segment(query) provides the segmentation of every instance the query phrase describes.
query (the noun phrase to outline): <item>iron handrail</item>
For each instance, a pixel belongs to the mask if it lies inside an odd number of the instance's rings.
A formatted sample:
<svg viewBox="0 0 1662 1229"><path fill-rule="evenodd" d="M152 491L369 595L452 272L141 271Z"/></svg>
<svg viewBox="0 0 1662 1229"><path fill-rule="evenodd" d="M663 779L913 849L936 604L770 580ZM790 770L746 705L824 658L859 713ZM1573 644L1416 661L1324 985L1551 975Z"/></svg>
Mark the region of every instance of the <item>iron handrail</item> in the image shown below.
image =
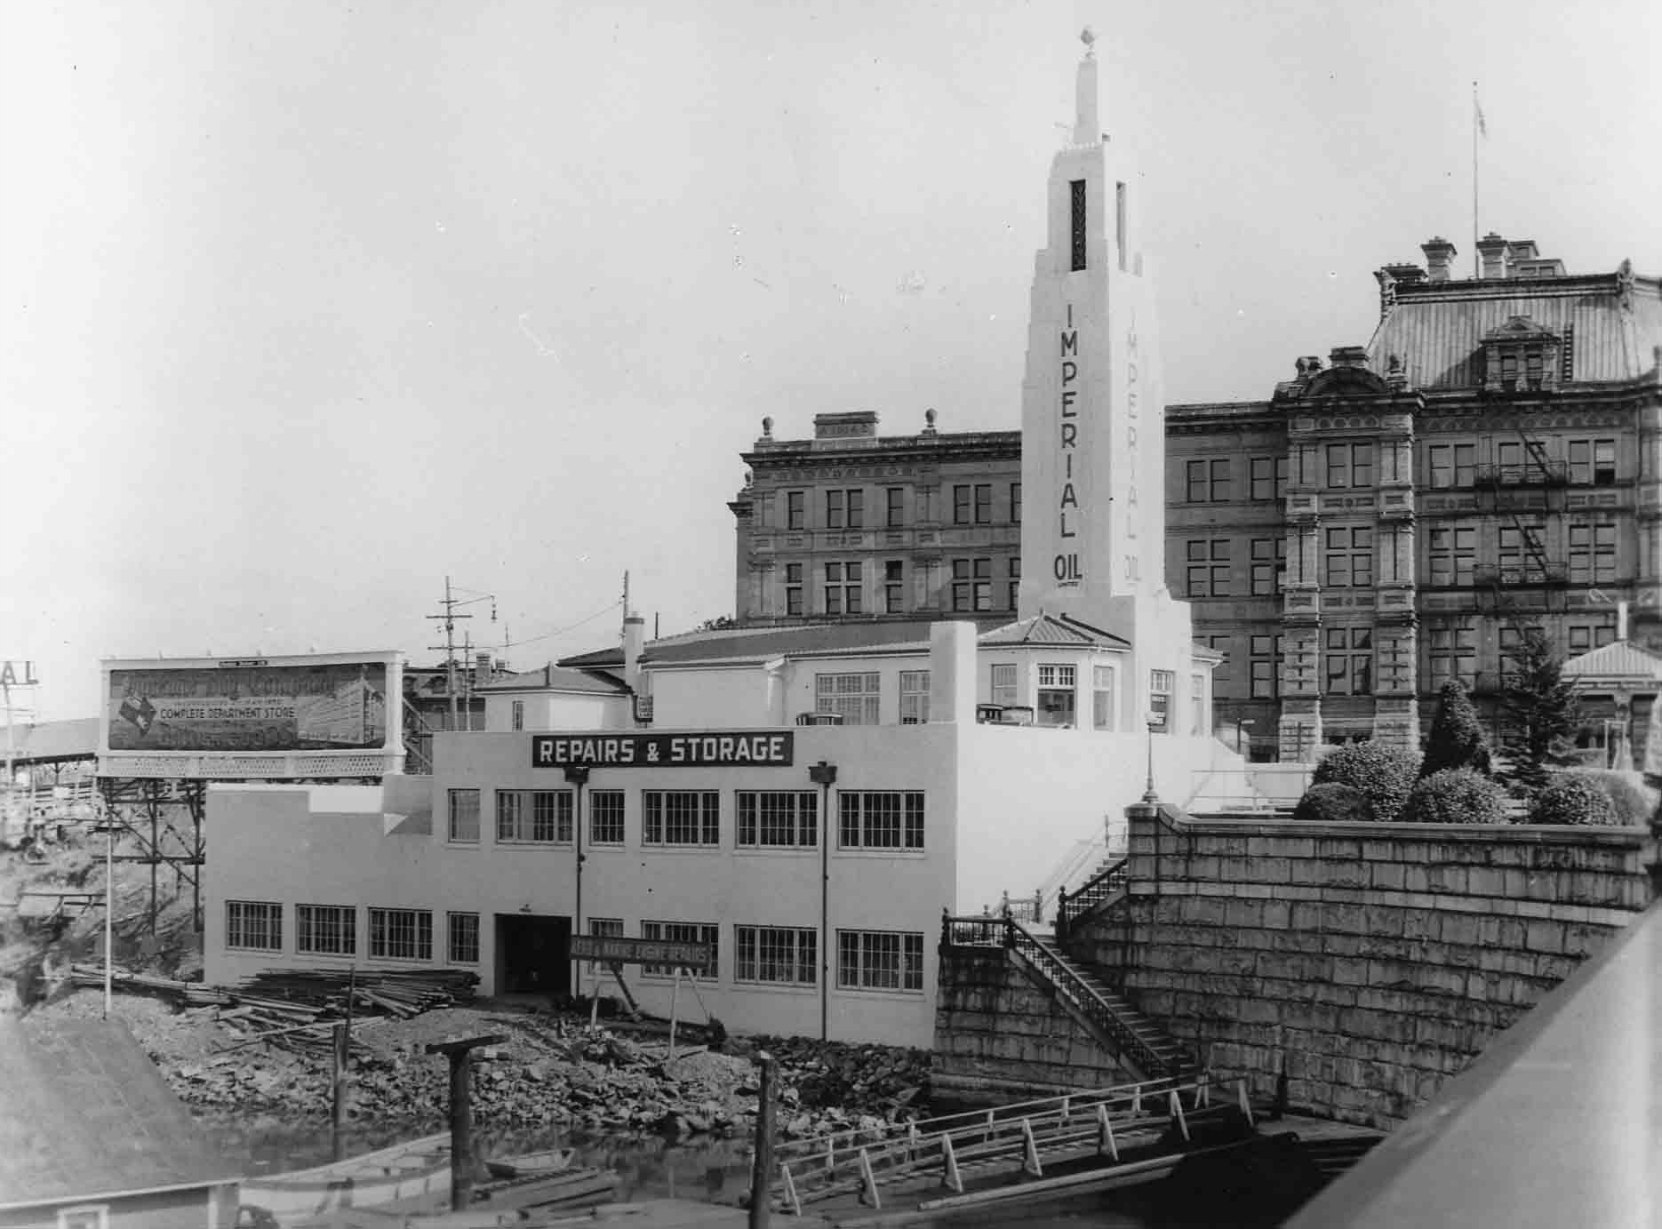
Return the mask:
<svg viewBox="0 0 1662 1229"><path fill-rule="evenodd" d="M1009 931L1009 945L1035 965L1053 986L1108 1035L1122 1054L1128 1054L1140 1070L1152 1077L1172 1077L1176 1075L1175 1067L1138 1036L1128 1022L1065 962L1037 941L1034 936L1014 920L1007 920Z"/></svg>
<svg viewBox="0 0 1662 1229"><path fill-rule="evenodd" d="M1068 926L1111 904L1125 893L1129 880L1128 859L1122 858L1107 867L1072 893L1058 893L1055 928L1059 937L1065 934Z"/></svg>

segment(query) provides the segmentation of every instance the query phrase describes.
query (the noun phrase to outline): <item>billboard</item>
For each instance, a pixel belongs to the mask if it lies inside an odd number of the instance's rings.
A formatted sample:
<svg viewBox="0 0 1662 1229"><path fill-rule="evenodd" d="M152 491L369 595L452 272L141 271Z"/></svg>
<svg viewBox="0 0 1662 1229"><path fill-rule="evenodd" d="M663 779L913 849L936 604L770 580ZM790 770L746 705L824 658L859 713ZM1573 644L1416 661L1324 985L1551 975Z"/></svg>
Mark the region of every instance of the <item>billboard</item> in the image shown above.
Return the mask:
<svg viewBox="0 0 1662 1229"><path fill-rule="evenodd" d="M372 776L397 767L371 768L365 757L401 753L399 665L396 653L374 653L245 658L105 661L103 733L100 771L121 775L164 775L331 776L330 762L343 756L353 759L339 775ZM205 759L218 763L212 770L194 770L173 761ZM124 769L147 763L161 770L124 773ZM239 758L246 773L234 771Z"/></svg>

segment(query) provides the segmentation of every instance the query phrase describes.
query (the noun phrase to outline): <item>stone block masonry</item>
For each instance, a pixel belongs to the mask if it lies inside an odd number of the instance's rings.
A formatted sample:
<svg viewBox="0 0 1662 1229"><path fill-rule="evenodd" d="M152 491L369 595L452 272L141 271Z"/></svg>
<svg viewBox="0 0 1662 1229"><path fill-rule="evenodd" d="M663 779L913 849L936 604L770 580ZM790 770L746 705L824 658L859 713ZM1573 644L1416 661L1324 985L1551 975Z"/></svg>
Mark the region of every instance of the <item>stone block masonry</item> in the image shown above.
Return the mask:
<svg viewBox="0 0 1662 1229"><path fill-rule="evenodd" d="M1024 1098L1049 1096L1086 1087L1105 1087L1132 1082L1134 1078L1116 1063L1115 1056L1080 1025L1053 997L1045 993L1003 949L955 949L942 952L931 1085L935 1098L973 1104L996 1104Z"/></svg>
<svg viewBox="0 0 1662 1229"><path fill-rule="evenodd" d="M1129 895L1121 909L1072 928L1069 954L1115 971L1138 1008L1199 1054L1220 1079L1247 1078L1255 1096L1274 1097L1278 1072L1286 1071L1290 1103L1335 1118L1387 1130L1399 1123L1649 902L1644 831L1577 827L1361 825L1190 818L1172 808L1130 807Z"/></svg>

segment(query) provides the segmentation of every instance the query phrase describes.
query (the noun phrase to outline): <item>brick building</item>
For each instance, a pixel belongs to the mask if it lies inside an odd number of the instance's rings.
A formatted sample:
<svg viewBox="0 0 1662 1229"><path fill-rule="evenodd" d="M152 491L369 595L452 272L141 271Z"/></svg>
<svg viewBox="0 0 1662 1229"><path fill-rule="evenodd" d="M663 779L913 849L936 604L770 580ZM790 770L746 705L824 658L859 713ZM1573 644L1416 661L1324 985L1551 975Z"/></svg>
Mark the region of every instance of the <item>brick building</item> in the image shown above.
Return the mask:
<svg viewBox="0 0 1662 1229"><path fill-rule="evenodd" d="M1307 759L1319 744L1371 735L1412 743L1445 678L1461 677L1491 706L1508 646L1530 622L1544 627L1570 656L1615 638L1618 602L1629 603L1632 641L1662 648L1662 282L1623 266L1615 273L1572 275L1528 241L1480 240L1481 277L1453 279L1454 245L1436 238L1422 246L1426 262L1379 269L1380 321L1370 342L1299 360L1267 400L1166 407L1166 580L1172 593L1193 603L1196 639L1227 655L1215 679L1218 732L1262 758ZM741 624L969 614L1005 622L1015 609L1020 576L1020 432L937 433L933 410L917 436L878 436L876 413L817 416L813 440L774 440L771 420L744 459L752 476L730 507L736 516L736 616Z"/></svg>

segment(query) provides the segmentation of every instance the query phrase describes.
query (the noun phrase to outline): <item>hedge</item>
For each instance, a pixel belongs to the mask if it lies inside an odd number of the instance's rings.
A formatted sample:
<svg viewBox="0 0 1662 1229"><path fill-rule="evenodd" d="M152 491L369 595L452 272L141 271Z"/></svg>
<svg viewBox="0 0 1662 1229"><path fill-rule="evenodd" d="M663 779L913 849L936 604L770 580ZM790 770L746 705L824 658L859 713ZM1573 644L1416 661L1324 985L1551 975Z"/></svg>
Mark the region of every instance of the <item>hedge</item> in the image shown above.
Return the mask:
<svg viewBox="0 0 1662 1229"><path fill-rule="evenodd" d="M1356 787L1340 782L1327 782L1312 785L1296 804L1293 814L1295 820L1326 822L1366 822L1375 818L1375 811L1368 797Z"/></svg>
<svg viewBox="0 0 1662 1229"><path fill-rule="evenodd" d="M1361 791L1371 803L1374 818L1383 822L1397 820L1419 775L1420 756L1411 750L1370 740L1339 747L1328 753L1317 766L1311 784L1342 783Z"/></svg>
<svg viewBox="0 0 1662 1229"><path fill-rule="evenodd" d="M1496 824L1506 822L1505 793L1499 786L1480 773L1471 769L1460 768L1441 770L1422 778L1415 784L1401 818L1406 822L1456 824Z"/></svg>
<svg viewBox="0 0 1662 1229"><path fill-rule="evenodd" d="M1530 822L1535 824L1615 826L1620 822L1616 806L1602 785L1585 772L1562 772L1555 774L1537 794L1530 812Z"/></svg>

